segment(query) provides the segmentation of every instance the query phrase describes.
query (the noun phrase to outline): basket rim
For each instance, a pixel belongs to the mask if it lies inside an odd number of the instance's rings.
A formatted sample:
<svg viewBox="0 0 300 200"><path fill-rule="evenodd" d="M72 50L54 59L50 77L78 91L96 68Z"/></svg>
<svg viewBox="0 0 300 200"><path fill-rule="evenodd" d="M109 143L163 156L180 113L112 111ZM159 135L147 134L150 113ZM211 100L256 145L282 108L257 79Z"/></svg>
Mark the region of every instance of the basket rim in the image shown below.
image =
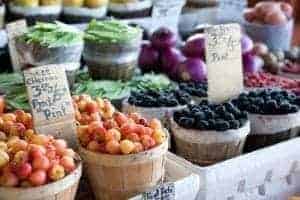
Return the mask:
<svg viewBox="0 0 300 200"><path fill-rule="evenodd" d="M56 187L60 185L65 187L60 187L59 190L55 190L55 192L51 194L53 194L54 195L67 188L74 184L74 181L68 180L72 177L70 176L76 177L76 180L79 181L81 177L82 173L82 163L83 163L78 154L79 160L77 160L78 163L76 169L62 179L61 179L57 181L53 182L43 185L35 187L28 187L24 188L20 187L0 187L0 194L3 193L14 193L19 192L23 193L30 192L40 192L49 190L52 187L56 186ZM53 190L51 191L52 193L53 191Z"/></svg>

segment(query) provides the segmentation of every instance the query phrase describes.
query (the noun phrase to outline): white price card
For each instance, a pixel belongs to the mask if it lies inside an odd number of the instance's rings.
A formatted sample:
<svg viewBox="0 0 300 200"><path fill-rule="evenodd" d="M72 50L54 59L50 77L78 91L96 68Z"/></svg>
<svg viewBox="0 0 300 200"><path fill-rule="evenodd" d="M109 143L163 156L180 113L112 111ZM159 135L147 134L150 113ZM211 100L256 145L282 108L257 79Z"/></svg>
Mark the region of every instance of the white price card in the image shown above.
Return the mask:
<svg viewBox="0 0 300 200"><path fill-rule="evenodd" d="M243 76L242 65L241 40L241 27L237 24L228 24L224 25L218 25L210 27L205 30L206 40L205 44L206 48L206 57L208 76L207 74L208 84L208 98L211 102L220 103L225 101L241 93L243 89Z"/></svg>
<svg viewBox="0 0 300 200"><path fill-rule="evenodd" d="M154 31L160 27L167 27L175 33L179 32L178 31L178 28L179 18L181 14L182 9L185 4L185 0L155 0L153 1L152 20L152 30L150 31Z"/></svg>
<svg viewBox="0 0 300 200"><path fill-rule="evenodd" d="M247 6L248 5L247 0L219 0L219 5L217 15L217 19L219 23L223 23L242 22L243 20L243 12L244 10Z"/></svg>
<svg viewBox="0 0 300 200"><path fill-rule="evenodd" d="M143 199L146 200L174 200L175 198L175 188L174 183L165 183L161 185L160 185L151 191L147 192L146 191L143 195Z"/></svg>
<svg viewBox="0 0 300 200"><path fill-rule="evenodd" d="M25 20L20 20L13 22L6 25L6 28L8 40L8 44L11 61L11 62L13 66L13 70L16 72L20 72L25 66L23 62L22 64L22 59L18 52L17 53L16 44L16 38L26 32L27 28L27 25Z"/></svg>
<svg viewBox="0 0 300 200"><path fill-rule="evenodd" d="M35 130L39 133L44 134L49 134L66 139L70 142L70 138L75 135L75 117L73 105L71 97L65 72L65 65L48 65L39 67L31 68L24 71L24 77L32 113Z"/></svg>

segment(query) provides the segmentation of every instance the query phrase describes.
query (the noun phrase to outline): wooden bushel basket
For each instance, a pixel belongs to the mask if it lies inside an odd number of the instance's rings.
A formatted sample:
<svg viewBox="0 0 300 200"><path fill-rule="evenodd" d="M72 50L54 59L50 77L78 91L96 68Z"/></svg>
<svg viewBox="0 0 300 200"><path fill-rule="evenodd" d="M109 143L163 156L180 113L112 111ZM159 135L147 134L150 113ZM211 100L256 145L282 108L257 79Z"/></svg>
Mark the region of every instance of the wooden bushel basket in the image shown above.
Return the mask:
<svg viewBox="0 0 300 200"><path fill-rule="evenodd" d="M168 139L164 143L150 150L136 154L128 155L113 155L97 153L89 151L81 147L79 149L80 154L85 164L85 171L88 176L90 184L97 200L123 200L133 196L155 186L163 181L165 170L166 155L168 147Z"/></svg>
<svg viewBox="0 0 300 200"><path fill-rule="evenodd" d="M0 187L0 199L3 200L74 200L75 198L79 182L82 172L82 165L83 164L79 163L76 169L70 174L61 180L42 186L37 187L25 188Z"/></svg>
<svg viewBox="0 0 300 200"><path fill-rule="evenodd" d="M188 160L201 166L205 166L213 164L242 154L243 149L246 138L250 131L250 124L248 121L242 128L235 130L228 130L224 132L210 131L203 131L192 129L186 129L181 127L171 118L171 131L174 142L176 154Z"/></svg>

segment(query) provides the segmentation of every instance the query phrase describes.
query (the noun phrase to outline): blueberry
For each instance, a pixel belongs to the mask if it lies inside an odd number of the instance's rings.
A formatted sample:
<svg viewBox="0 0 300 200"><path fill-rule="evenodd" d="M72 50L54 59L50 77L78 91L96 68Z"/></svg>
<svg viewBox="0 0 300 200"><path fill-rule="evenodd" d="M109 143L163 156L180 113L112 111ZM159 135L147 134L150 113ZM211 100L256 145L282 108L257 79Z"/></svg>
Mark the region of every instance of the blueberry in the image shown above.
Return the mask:
<svg viewBox="0 0 300 200"><path fill-rule="evenodd" d="M225 107L223 106L219 106L217 107L215 112L218 114L222 114L221 115L225 113L226 111Z"/></svg>
<svg viewBox="0 0 300 200"><path fill-rule="evenodd" d="M257 95L258 94L254 91L250 91L248 94L249 97L256 97Z"/></svg>
<svg viewBox="0 0 300 200"><path fill-rule="evenodd" d="M208 110L204 112L207 119L213 119L215 117L215 113L213 111L209 110Z"/></svg>
<svg viewBox="0 0 300 200"><path fill-rule="evenodd" d="M201 130L205 130L209 129L209 123L208 122L204 120L199 120L201 121L196 121L196 125L195 123L196 128Z"/></svg>
<svg viewBox="0 0 300 200"><path fill-rule="evenodd" d="M215 129L215 125L216 121L213 119L209 119L208 121L209 127L208 125L208 129L213 130Z"/></svg>
<svg viewBox="0 0 300 200"><path fill-rule="evenodd" d="M223 115L225 120L234 120L235 118L233 114L229 113L226 113Z"/></svg>
<svg viewBox="0 0 300 200"><path fill-rule="evenodd" d="M293 113L300 111L299 110L299 106L293 105L292 105L290 109L290 112Z"/></svg>
<svg viewBox="0 0 300 200"><path fill-rule="evenodd" d="M260 107L265 103L264 99L259 97L258 99L257 97L254 103L256 105Z"/></svg>
<svg viewBox="0 0 300 200"><path fill-rule="evenodd" d="M194 119L192 118L185 117L181 117L178 122L179 122L179 125L185 128L192 128L194 124Z"/></svg>
<svg viewBox="0 0 300 200"><path fill-rule="evenodd" d="M274 100L268 100L266 103L268 111L273 111L277 109L278 107L277 102Z"/></svg>
<svg viewBox="0 0 300 200"><path fill-rule="evenodd" d="M200 111L199 111L195 113L194 112L194 116L197 121L202 120L204 120L206 117L204 112Z"/></svg>
<svg viewBox="0 0 300 200"><path fill-rule="evenodd" d="M229 122L231 130L232 129L238 129L240 126L240 122L237 120L230 120Z"/></svg>
<svg viewBox="0 0 300 200"><path fill-rule="evenodd" d="M199 105L208 105L209 104L208 100L205 99L205 100L200 101Z"/></svg>
<svg viewBox="0 0 300 200"><path fill-rule="evenodd" d="M225 131L229 129L230 129L230 125L227 121L219 120L215 122L215 130L218 131Z"/></svg>
<svg viewBox="0 0 300 200"><path fill-rule="evenodd" d="M170 107L174 107L178 105L179 104L177 100L175 99L170 99L166 102L166 106Z"/></svg>

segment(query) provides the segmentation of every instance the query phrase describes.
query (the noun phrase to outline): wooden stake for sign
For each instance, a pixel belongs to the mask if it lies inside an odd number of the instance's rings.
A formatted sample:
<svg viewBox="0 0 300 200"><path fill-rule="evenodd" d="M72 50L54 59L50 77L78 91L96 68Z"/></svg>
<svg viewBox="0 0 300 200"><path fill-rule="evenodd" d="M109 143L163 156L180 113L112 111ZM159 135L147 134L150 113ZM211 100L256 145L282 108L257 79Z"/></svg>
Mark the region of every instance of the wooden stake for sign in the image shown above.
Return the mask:
<svg viewBox="0 0 300 200"><path fill-rule="evenodd" d="M27 25L25 20L20 20L13 22L6 25L6 29L8 38L8 44L11 61L12 65L13 65L13 69L15 72L19 72L25 67L24 64L22 64L21 58L18 53L16 48L15 43L16 38L26 32L27 28Z"/></svg>
<svg viewBox="0 0 300 200"><path fill-rule="evenodd" d="M228 24L226 25L219 25L210 27L205 30L206 38L206 57L208 76L207 75L208 83L208 98L211 102L220 103L225 101L241 93L243 89L243 76L242 67L241 38L241 32L239 24Z"/></svg>
<svg viewBox="0 0 300 200"><path fill-rule="evenodd" d="M75 121L74 110L70 93L65 72L65 65L48 65L44 66L33 68L28 69L24 71L24 77L30 104L32 112L34 125L35 129L38 133L45 134L50 134L67 140L71 146L76 145L76 136Z"/></svg>

